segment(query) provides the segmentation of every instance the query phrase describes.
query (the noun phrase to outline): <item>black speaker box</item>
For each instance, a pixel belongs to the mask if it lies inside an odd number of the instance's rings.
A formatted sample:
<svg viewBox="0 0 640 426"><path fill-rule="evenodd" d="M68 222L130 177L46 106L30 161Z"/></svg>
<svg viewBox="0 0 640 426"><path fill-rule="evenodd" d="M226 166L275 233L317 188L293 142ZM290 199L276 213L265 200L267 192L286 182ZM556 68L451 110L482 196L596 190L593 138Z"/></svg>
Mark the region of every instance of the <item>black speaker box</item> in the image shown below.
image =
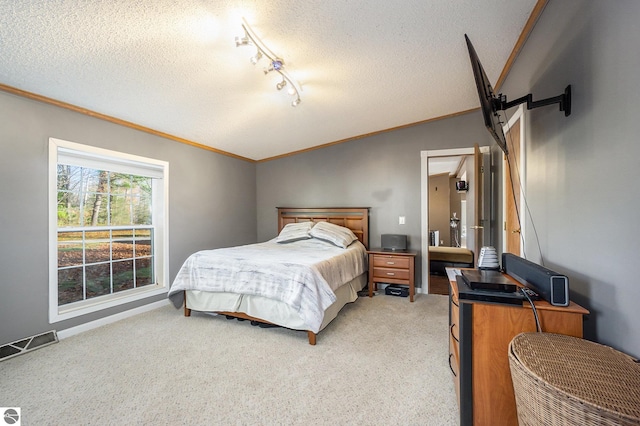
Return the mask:
<svg viewBox="0 0 640 426"><path fill-rule="evenodd" d="M551 304L557 306L568 306L570 301L569 292L569 282L567 277L537 264L510 253L503 253L502 258L502 264L504 272L517 280L522 284L532 289Z"/></svg>
<svg viewBox="0 0 640 426"><path fill-rule="evenodd" d="M408 297L409 295L409 289L405 287L396 286L392 285L389 285L385 287L385 293L386 295L390 295L402 297Z"/></svg>
<svg viewBox="0 0 640 426"><path fill-rule="evenodd" d="M407 247L407 235L395 234L381 234L381 245L384 250L395 251L406 251Z"/></svg>

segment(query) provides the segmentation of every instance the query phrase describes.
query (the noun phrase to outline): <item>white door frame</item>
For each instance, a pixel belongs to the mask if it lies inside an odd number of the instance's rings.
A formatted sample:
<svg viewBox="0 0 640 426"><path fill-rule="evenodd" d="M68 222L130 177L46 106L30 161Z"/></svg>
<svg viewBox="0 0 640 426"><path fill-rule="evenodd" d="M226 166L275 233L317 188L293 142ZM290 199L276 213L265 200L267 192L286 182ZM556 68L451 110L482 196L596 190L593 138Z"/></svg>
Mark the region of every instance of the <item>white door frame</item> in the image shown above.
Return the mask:
<svg viewBox="0 0 640 426"><path fill-rule="evenodd" d="M525 122L524 105L520 104L505 126L503 126L503 134L507 134L516 121L520 120L520 157L517 161L517 166L511 171L519 173L519 180L521 187L519 193L519 205L518 216L519 216L521 236L520 241L520 254L524 258L524 246L523 242L526 241L526 220L522 210L526 207L525 203L526 169L525 128ZM503 160L502 199L502 216L503 220L502 253L506 251L506 244L508 233L506 226L506 217L507 213L506 200L507 196L506 191L507 185L511 185L511 180L506 176L504 164L505 160Z"/></svg>
<svg viewBox="0 0 640 426"><path fill-rule="evenodd" d="M428 215L429 183L428 163L430 157L446 157L468 155L474 156L475 152L474 147L466 148L435 150L421 151L421 237L422 242L421 247L421 264L422 276L420 293L428 293L428 280L430 272L429 267L429 244L428 231L429 219ZM489 146L482 146L479 151L483 154L489 152Z"/></svg>

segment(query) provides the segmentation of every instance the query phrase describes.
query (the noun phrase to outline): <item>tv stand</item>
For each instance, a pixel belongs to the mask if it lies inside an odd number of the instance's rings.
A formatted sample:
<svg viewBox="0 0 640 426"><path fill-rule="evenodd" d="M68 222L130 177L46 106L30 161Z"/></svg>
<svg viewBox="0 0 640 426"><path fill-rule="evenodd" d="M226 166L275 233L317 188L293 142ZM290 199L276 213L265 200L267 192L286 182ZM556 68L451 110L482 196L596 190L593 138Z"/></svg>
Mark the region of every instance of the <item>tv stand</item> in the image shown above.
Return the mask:
<svg viewBox="0 0 640 426"><path fill-rule="evenodd" d="M481 425L518 425L516 406L508 358L508 347L511 340L517 335L523 332L536 332L536 324L533 312L528 302L518 304L489 302L481 300L460 299L455 275L460 274L460 268L446 268L450 284L450 345L449 362L454 379L460 412L460 426ZM538 314L542 331L579 337L583 336L583 317L590 312L573 302L567 307L554 306L543 300L534 301ZM517 281L506 275L516 285L521 286Z"/></svg>

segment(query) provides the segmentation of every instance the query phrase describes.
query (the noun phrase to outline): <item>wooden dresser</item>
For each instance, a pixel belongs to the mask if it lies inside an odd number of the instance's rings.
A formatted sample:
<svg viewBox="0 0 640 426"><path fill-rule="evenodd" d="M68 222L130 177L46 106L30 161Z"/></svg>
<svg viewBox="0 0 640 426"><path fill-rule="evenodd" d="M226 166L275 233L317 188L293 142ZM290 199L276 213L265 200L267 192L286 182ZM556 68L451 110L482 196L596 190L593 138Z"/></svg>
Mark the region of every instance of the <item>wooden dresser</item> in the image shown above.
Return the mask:
<svg viewBox="0 0 640 426"><path fill-rule="evenodd" d="M536 325L534 315L528 301L520 305L493 303L484 301L459 299L458 285L452 268L446 268L450 283L450 335L449 362L453 376L460 410L460 425L491 426L509 426L518 424L515 400L508 359L508 346L513 337L522 332L536 332ZM572 302L568 307L553 306L543 300L535 302L542 330L546 332L582 337L583 333L583 316L589 313L586 309Z"/></svg>
<svg viewBox="0 0 640 426"><path fill-rule="evenodd" d="M415 286L415 258L418 252L412 251L397 252L389 251L384 251L380 248L368 250L369 258L369 297L373 297L373 291L377 290L377 282L384 283L403 285L409 286L410 301L414 302Z"/></svg>

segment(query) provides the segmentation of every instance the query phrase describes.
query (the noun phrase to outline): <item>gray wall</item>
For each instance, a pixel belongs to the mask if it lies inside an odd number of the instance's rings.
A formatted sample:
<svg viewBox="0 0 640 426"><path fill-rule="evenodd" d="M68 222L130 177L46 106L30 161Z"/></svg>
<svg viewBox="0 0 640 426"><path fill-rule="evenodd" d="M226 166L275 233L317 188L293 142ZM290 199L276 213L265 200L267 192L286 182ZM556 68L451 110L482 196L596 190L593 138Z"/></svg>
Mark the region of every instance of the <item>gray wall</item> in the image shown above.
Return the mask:
<svg viewBox="0 0 640 426"><path fill-rule="evenodd" d="M0 210L0 345L52 329L60 330L162 299L158 296L51 325L48 321L48 138L53 137L94 146L168 161L170 172L169 246L170 276L172 280L188 254L200 249L256 242L256 191L255 164L206 151L50 105L0 92L0 199L2 204Z"/></svg>
<svg viewBox="0 0 640 426"><path fill-rule="evenodd" d="M501 90L511 100L532 91L534 100L561 94L567 84L572 84L573 104L571 116L566 118L555 106L530 110L526 116L528 129L526 134L527 174L526 195L539 242L530 231L525 246L527 257L540 261L540 251L546 266L568 275L573 298L592 312L585 324L586 337L612 346L636 357L640 357L640 309L636 306L640 300L637 265L640 248L640 228L636 222L640 205L640 145L638 134L640 67L638 48L640 41L640 2L633 0L606 2L586 0L552 0L548 4ZM532 230L530 218L526 226Z"/></svg>
<svg viewBox="0 0 640 426"><path fill-rule="evenodd" d="M258 240L264 240L276 236L276 207L335 207L339 206L370 207L370 246L375 247L380 245L380 235L384 233L408 234L410 249L421 251L421 151L428 150L471 147L476 143L482 144L488 140L480 113L475 112L443 120L431 122L348 142L271 161L258 163L257 168L258 208ZM421 286L421 261L419 256L416 260L416 285ZM398 216L406 216L406 225L398 225Z"/></svg>

